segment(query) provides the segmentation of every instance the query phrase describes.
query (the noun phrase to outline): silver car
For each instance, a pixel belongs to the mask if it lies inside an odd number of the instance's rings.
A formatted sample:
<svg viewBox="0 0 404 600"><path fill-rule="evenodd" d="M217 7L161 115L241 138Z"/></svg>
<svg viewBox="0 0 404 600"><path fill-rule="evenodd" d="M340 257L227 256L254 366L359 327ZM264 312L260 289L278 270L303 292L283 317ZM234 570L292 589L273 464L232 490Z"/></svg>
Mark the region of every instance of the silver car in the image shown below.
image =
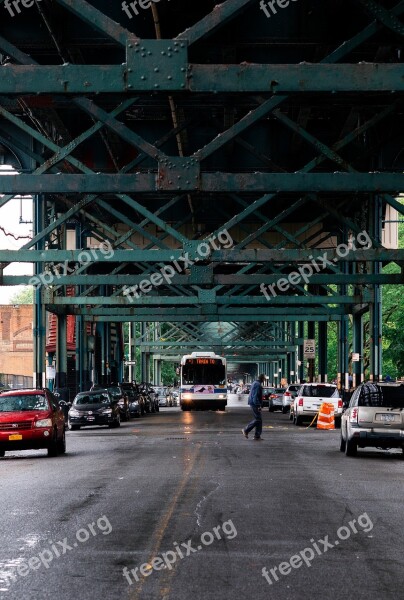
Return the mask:
<svg viewBox="0 0 404 600"><path fill-rule="evenodd" d="M282 410L283 414L285 414L290 411L291 405L293 401L297 391L299 390L300 386L300 384L290 384L286 389L283 395L282 402Z"/></svg>
<svg viewBox="0 0 404 600"><path fill-rule="evenodd" d="M348 407L342 416L340 450L348 456L356 456L358 448L375 447L384 449L401 448L404 453L404 384L364 383L357 388L353 394Z"/></svg>

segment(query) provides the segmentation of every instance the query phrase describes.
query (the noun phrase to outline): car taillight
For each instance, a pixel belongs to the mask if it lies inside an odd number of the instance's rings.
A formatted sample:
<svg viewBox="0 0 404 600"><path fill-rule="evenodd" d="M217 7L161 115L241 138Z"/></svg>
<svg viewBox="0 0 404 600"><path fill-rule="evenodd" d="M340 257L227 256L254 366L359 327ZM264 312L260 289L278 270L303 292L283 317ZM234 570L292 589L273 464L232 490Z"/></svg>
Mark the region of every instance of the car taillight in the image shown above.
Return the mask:
<svg viewBox="0 0 404 600"><path fill-rule="evenodd" d="M343 404L342 399L339 399L338 402L338 408L343 408Z"/></svg>
<svg viewBox="0 0 404 600"><path fill-rule="evenodd" d="M358 408L353 408L350 417L350 422L353 423L358 422Z"/></svg>
<svg viewBox="0 0 404 600"><path fill-rule="evenodd" d="M270 398L276 398L277 396L275 394L271 394Z"/></svg>
<svg viewBox="0 0 404 600"><path fill-rule="evenodd" d="M298 404L299 406L303 406L303 398L299 398L298 400Z"/></svg>
<svg viewBox="0 0 404 600"><path fill-rule="evenodd" d="M284 396L289 396L287 397L291 396L291 393L290 392L286 392L285 391Z"/></svg>

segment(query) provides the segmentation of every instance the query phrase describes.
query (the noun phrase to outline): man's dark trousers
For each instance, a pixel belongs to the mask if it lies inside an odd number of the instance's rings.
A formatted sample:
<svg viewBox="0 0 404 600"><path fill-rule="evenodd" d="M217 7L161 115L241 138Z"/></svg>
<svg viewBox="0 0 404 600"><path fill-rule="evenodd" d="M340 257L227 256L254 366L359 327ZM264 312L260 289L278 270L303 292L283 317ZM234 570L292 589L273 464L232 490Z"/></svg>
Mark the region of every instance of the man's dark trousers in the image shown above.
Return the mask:
<svg viewBox="0 0 404 600"><path fill-rule="evenodd" d="M251 405L251 409L254 415L254 420L250 422L246 428L245 429L246 434L248 434L251 430L255 428L256 429L254 438L258 438L261 437L262 429L262 412L259 406Z"/></svg>

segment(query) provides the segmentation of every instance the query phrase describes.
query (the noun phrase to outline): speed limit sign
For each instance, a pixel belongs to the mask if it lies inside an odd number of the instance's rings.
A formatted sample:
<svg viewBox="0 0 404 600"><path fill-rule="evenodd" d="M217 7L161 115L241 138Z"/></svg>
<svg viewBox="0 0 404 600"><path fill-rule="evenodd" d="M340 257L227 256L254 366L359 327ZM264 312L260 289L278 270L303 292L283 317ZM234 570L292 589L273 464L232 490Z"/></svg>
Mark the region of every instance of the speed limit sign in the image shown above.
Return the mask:
<svg viewBox="0 0 404 600"><path fill-rule="evenodd" d="M315 357L316 352L315 341L314 339L306 339L304 342L304 358L307 359L314 359Z"/></svg>

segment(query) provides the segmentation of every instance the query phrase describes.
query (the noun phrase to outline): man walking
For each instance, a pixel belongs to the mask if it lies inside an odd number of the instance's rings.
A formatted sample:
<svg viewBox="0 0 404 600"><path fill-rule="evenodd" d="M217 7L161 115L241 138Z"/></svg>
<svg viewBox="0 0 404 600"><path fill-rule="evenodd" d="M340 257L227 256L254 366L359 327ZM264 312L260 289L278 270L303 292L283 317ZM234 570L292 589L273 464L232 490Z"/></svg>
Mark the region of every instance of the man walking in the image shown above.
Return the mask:
<svg viewBox="0 0 404 600"><path fill-rule="evenodd" d="M249 432L255 428L254 440L261 440L262 426L262 411L261 413L262 405L262 385L265 381L265 375L261 374L253 384L250 391L248 401L254 416L254 420L249 423L246 428L241 429L244 437L248 439Z"/></svg>

